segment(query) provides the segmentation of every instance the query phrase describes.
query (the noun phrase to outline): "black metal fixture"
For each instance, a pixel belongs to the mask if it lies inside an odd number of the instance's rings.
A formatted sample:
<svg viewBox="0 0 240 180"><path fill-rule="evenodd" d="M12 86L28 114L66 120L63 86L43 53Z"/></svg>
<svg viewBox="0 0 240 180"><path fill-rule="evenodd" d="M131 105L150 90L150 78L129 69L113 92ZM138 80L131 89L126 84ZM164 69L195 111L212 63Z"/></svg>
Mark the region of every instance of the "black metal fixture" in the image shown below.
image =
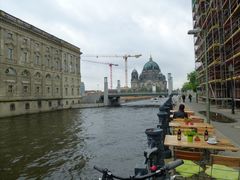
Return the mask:
<svg viewBox="0 0 240 180"><path fill-rule="evenodd" d="M235 109L234 104L235 104L234 101L234 87L233 74L234 68L233 70L233 66L231 63L228 67L228 70L230 74L231 82L230 81L231 87L231 108L232 114L235 114L235 110L234 107Z"/></svg>

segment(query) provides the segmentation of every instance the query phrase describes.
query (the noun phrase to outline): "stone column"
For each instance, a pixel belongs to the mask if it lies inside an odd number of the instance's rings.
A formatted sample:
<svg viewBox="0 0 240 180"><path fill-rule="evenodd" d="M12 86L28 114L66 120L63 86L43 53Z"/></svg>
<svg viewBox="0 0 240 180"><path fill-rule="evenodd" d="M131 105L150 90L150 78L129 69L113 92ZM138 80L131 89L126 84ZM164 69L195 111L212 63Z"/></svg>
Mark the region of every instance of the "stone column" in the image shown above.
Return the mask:
<svg viewBox="0 0 240 180"><path fill-rule="evenodd" d="M168 73L168 95L172 94L173 89L173 85L171 73Z"/></svg>
<svg viewBox="0 0 240 180"><path fill-rule="evenodd" d="M104 105L107 106L108 106L108 84L107 77L104 77Z"/></svg>
<svg viewBox="0 0 240 180"><path fill-rule="evenodd" d="M120 91L120 80L117 80L117 93L120 93L121 89Z"/></svg>

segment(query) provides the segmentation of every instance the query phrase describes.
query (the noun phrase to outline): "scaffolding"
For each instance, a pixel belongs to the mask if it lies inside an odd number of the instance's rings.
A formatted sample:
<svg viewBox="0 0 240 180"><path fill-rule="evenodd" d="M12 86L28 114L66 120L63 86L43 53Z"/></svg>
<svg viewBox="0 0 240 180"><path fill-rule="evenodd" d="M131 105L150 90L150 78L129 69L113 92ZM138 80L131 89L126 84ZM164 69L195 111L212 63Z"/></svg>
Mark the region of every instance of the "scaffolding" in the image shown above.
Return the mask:
<svg viewBox="0 0 240 180"><path fill-rule="evenodd" d="M192 1L193 29L201 29L200 33L194 35L195 57L195 62L202 65L196 68L201 91L199 95L204 101L206 97L206 82L209 86L209 97L211 101L222 106L229 105L233 97L236 108L240 106L240 0L196 0ZM206 79L205 73L205 69L207 67L208 79ZM231 64L233 68L233 72L231 74L229 67ZM233 94L231 91L231 82L233 82ZM207 61L204 60L206 56ZM207 65L204 63L207 62Z"/></svg>

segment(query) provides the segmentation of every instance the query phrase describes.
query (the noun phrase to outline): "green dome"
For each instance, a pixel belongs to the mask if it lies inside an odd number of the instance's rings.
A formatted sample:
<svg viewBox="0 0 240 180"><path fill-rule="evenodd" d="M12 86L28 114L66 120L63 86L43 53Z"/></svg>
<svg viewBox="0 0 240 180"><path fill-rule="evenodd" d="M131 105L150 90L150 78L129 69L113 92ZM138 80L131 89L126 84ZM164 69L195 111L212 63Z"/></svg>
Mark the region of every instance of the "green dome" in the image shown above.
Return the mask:
<svg viewBox="0 0 240 180"><path fill-rule="evenodd" d="M152 58L151 56L149 60L145 65L144 64L143 71L146 70L159 70L160 72L160 69L157 63L152 60Z"/></svg>

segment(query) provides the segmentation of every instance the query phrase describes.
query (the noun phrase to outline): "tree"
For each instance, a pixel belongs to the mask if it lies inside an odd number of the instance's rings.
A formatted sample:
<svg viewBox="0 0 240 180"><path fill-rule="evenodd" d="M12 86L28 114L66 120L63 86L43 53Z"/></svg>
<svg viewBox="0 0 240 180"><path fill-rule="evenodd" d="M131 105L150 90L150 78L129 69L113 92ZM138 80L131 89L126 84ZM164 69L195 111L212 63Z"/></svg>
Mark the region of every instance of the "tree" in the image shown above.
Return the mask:
<svg viewBox="0 0 240 180"><path fill-rule="evenodd" d="M187 78L189 82L185 82L182 87L182 91L193 90L195 93L199 84L197 80L197 72L195 71L192 72L187 74Z"/></svg>

